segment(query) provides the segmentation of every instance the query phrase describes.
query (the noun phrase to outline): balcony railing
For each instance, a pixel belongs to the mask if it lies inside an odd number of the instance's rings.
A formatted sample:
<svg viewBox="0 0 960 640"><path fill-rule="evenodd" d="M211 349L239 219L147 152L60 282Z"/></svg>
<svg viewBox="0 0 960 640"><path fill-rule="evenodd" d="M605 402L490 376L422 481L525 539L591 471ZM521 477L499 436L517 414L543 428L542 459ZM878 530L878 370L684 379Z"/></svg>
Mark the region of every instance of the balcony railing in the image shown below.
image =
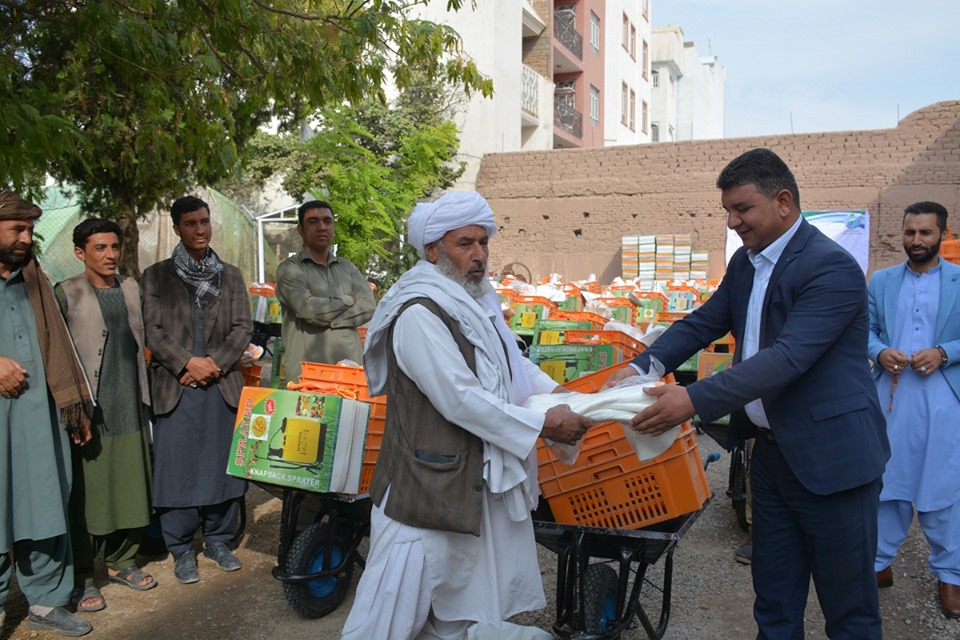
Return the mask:
<svg viewBox="0 0 960 640"><path fill-rule="evenodd" d="M530 68L522 65L521 90L521 106L524 111L534 117L539 117L538 109L539 105L539 92L540 76Z"/></svg>
<svg viewBox="0 0 960 640"><path fill-rule="evenodd" d="M576 30L570 21L564 17L555 13L554 16L554 35L562 44L576 56L578 60L582 60L582 36Z"/></svg>
<svg viewBox="0 0 960 640"><path fill-rule="evenodd" d="M554 121L555 125L578 139L582 139L582 114L576 110L560 98L555 97L554 104Z"/></svg>

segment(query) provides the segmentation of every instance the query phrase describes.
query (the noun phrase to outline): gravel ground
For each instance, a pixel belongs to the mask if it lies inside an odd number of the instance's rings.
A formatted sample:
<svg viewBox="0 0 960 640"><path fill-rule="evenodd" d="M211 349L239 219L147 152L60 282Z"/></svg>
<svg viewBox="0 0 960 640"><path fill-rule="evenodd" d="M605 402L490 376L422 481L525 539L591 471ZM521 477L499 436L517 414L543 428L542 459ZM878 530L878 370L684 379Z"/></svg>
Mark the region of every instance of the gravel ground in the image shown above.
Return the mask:
<svg viewBox="0 0 960 640"><path fill-rule="evenodd" d="M317 620L302 619L289 607L280 584L272 578L280 518L280 501L254 486L248 495L248 530L237 552L244 565L240 571L224 574L208 560L200 559L201 582L184 586L173 580L170 557L143 558L144 567L158 579L159 588L138 593L113 583L102 586L109 607L100 613L82 614L96 627L90 638L116 639L157 638L176 640L271 640L276 638L322 640L337 638L351 603L359 571L354 572L353 583L343 603L332 614ZM734 551L746 538L738 528L729 500L724 495L729 458L725 453L706 473L715 496L675 549L673 604L665 638L681 640L724 640L756 637L751 610L753 598L749 568L733 561ZM881 604L887 640L942 640L960 637L960 621L945 619L939 610L935 580L926 569L927 544L915 527L895 565L895 587L881 591ZM539 546L539 555L549 604L545 610L516 617L514 622L550 629L555 609L552 597L556 582L556 554ZM23 597L14 589L6 606L7 622L0 639L54 639L54 634L27 630ZM807 639L827 638L813 589L807 611ZM658 613L659 593L646 584L642 598L646 610L654 619ZM720 449L705 435L700 441L701 457ZM648 578L658 585L662 579L662 561L648 571ZM645 638L638 627L624 634L626 640Z"/></svg>

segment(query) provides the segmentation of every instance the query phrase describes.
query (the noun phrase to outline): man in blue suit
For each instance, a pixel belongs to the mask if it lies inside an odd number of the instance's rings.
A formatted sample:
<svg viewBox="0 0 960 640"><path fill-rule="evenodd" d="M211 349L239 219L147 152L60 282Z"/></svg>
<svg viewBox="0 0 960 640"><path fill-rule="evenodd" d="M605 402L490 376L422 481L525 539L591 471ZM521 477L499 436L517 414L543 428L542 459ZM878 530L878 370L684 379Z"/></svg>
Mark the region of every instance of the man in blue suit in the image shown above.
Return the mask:
<svg viewBox="0 0 960 640"><path fill-rule="evenodd" d="M928 565L937 579L942 610L947 617L960 618L960 429L956 428L960 407L960 368L952 366L960 357L960 266L942 260L938 254L946 232L947 210L936 202L918 202L906 208L903 220L903 245L908 258L904 263L874 273L869 285L870 334L869 351L880 396L887 404L887 430L893 452L884 474L880 498L878 551L875 565L879 587L893 585L892 564L912 522L914 506L930 548Z"/></svg>
<svg viewBox="0 0 960 640"><path fill-rule="evenodd" d="M632 419L634 429L654 435L698 414L705 423L731 412L731 439L757 436L752 462L754 613L760 639L802 639L804 611L812 575L830 639L878 639L882 637L876 580L873 569L877 536L876 518L881 477L889 452L882 411L864 352L868 330L867 292L863 273L852 256L801 218L797 182L786 164L769 149L754 149L733 160L717 179L728 227L738 233L744 245L732 258L717 291L704 305L673 326L631 364L645 372L654 357L670 372L696 352L730 331L737 341L732 368L687 386L667 385L646 391L658 400ZM611 383L633 373L629 367L611 377Z"/></svg>

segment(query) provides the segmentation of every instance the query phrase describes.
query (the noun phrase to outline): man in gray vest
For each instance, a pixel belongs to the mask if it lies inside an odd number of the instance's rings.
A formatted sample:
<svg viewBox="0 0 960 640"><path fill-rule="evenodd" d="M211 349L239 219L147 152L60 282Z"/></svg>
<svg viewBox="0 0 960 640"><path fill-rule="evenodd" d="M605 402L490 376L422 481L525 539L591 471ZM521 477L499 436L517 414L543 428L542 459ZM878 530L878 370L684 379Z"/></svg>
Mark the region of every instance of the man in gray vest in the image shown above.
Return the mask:
<svg viewBox="0 0 960 640"><path fill-rule="evenodd" d="M378 306L368 331L364 363L371 394L387 394L387 425L370 492L373 502L370 551L343 634L346 639L435 637L464 639L473 622L498 626L510 615L545 607L530 512L537 495L535 442L540 435L562 443L575 443L592 424L562 404L543 413L519 407L528 396L558 390L555 382L522 356L502 317L499 299L487 280L488 242L497 229L488 203L476 192L451 192L429 205L419 205L408 221L408 241L419 250L422 260L399 279Z"/></svg>

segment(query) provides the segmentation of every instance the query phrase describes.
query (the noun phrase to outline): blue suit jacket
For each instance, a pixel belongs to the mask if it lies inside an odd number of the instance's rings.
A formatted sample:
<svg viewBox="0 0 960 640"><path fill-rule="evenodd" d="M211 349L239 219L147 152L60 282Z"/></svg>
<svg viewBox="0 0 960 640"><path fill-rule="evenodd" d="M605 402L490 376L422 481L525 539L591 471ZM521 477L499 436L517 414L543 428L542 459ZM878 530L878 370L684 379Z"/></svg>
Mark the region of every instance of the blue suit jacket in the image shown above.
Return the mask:
<svg viewBox="0 0 960 640"><path fill-rule="evenodd" d="M732 412L732 439L746 438L756 431L741 408L759 397L778 443L793 473L807 489L822 496L866 484L881 476L890 453L884 419L866 355L868 335L867 291L864 276L856 261L841 247L804 220L774 267L764 300L757 354L741 362L741 350L754 271L743 247L732 257L726 274L713 296L701 307L666 331L650 348L633 361L645 371L650 357L657 357L670 372L698 350L731 331L737 342L732 368L686 387L699 417L708 422Z"/></svg>
<svg viewBox="0 0 960 640"><path fill-rule="evenodd" d="M960 367L954 366L960 359L960 266L941 259L939 312L936 323L936 343L944 348L948 357L948 365L940 369L956 395L960 398ZM905 271L905 262L874 273L869 284L869 306L870 328L868 353L871 360L876 361L880 351L889 347L892 340L891 336L896 335L896 313L900 288ZM874 375L878 379L882 373L882 367L874 366Z"/></svg>

